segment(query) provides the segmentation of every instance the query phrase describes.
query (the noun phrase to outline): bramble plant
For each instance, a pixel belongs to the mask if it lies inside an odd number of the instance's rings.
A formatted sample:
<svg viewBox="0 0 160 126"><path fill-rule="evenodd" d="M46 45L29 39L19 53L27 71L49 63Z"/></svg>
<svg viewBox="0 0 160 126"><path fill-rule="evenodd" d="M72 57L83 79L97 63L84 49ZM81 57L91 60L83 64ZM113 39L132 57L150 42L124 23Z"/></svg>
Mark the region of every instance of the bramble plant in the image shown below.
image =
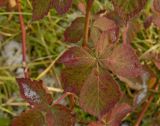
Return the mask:
<svg viewBox="0 0 160 126"><path fill-rule="evenodd" d="M29 76L26 61L26 33L22 14L19 12L19 16L22 33L22 48L23 52L24 78L18 78L16 79L20 89L20 93L23 99L25 99L31 106L31 108L13 119L12 126L74 126L77 120L74 111L74 107L78 106L87 113L96 118L96 120L87 123L86 126L120 126L122 121L127 115L135 110L142 104L144 105L142 112L139 115L135 123L135 126L140 126L143 117L155 95L147 93L151 89L157 91L159 82L154 72L150 69L148 65L140 61L137 51L132 46L132 41L136 35L136 34L142 27L142 23L137 20L140 16L148 0L109 0L114 10L104 10L94 13L91 10L95 0L83 0L76 2L78 4L83 16L76 18L64 32L64 42L71 45L69 46L56 61L57 64L62 64L62 67L60 80L64 90L62 97L57 100L53 100L52 96L41 80L32 80ZM33 10L33 21L42 19L48 13L50 9L54 9L61 15L69 11L73 4L74 0L32 0ZM152 10L153 14L147 18L144 24L144 28L148 28L152 23L159 27L160 27L160 0L153 0ZM160 68L160 54L156 52L150 52L143 56L143 60L150 60L155 63L158 71ZM136 91L134 98L127 100L125 93L120 87L120 82L124 82L127 86ZM67 97L69 98L69 106L60 105L60 102ZM18 11L21 12L21 8L19 0L16 0ZM0 0L0 6L7 4L2 0Z"/></svg>

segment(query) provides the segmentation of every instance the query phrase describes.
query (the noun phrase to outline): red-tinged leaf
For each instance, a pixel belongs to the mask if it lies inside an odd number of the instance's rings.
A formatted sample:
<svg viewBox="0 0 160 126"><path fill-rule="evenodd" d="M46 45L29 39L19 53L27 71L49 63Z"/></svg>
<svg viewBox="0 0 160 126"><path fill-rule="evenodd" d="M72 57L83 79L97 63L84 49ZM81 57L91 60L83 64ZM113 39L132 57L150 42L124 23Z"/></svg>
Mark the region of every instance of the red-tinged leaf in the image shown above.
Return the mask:
<svg viewBox="0 0 160 126"><path fill-rule="evenodd" d="M160 16L156 15L154 15L153 19L153 23L158 27L160 27Z"/></svg>
<svg viewBox="0 0 160 126"><path fill-rule="evenodd" d="M80 106L87 112L91 114L100 118L103 116L113 108L116 103L120 100L121 96L120 88L119 87L115 81L109 74L107 71L103 70L101 70L97 65L97 69L93 69L91 74L88 77L84 84L84 85L81 90L80 97Z"/></svg>
<svg viewBox="0 0 160 126"><path fill-rule="evenodd" d="M112 11L106 14L107 19L108 18L115 21L116 23L119 27L123 25L123 23L124 23L122 18L120 17L116 11Z"/></svg>
<svg viewBox="0 0 160 126"><path fill-rule="evenodd" d="M92 55L90 55L88 51L82 48L78 47L73 47L69 48L61 57L60 56L59 63L63 63L66 67L78 67L85 66L89 66L95 63L94 58L93 59Z"/></svg>
<svg viewBox="0 0 160 126"><path fill-rule="evenodd" d="M118 103L112 110L110 113L110 114L107 115L107 124L109 124L109 126L120 126L122 120L126 115L132 111L131 106L127 105L129 104L123 103Z"/></svg>
<svg viewBox="0 0 160 126"><path fill-rule="evenodd" d="M142 72L142 68L137 56L133 48L128 44L118 44L120 45L116 45L112 52L110 56L106 57L104 55L105 59L104 57L104 63L106 66L108 68L113 72L118 75L123 77L127 77L127 78L140 76Z"/></svg>
<svg viewBox="0 0 160 126"><path fill-rule="evenodd" d="M121 77L123 76L118 76L119 79L123 82L130 88L136 90L141 90L142 88L142 80L140 76L131 78Z"/></svg>
<svg viewBox="0 0 160 126"><path fill-rule="evenodd" d="M71 113L71 111L64 106L58 104L53 106L52 106L51 110L48 111L46 117L46 121L47 119L48 126L74 126L75 121L74 117Z"/></svg>
<svg viewBox="0 0 160 126"><path fill-rule="evenodd" d="M93 58L87 51L82 48L76 47L71 47L70 49L65 52L59 60L59 62L64 64L66 67L66 68L62 70L61 77L62 85L66 92L72 92L78 94L79 94L81 88L84 82L91 70L93 65L95 62Z"/></svg>
<svg viewBox="0 0 160 126"><path fill-rule="evenodd" d="M28 111L22 113L17 117L14 118L16 119L13 119L12 124L12 126L44 126L45 124L45 120L42 113L38 110L34 108L33 109L27 110Z"/></svg>
<svg viewBox="0 0 160 126"><path fill-rule="evenodd" d="M19 85L20 89L20 91L22 98L23 98L32 105L37 105L50 104L52 103L52 99L51 94L49 94L47 89L43 83L42 81L38 81L32 80L25 78L18 78L17 81Z"/></svg>
<svg viewBox="0 0 160 126"><path fill-rule="evenodd" d="M105 17L100 17L96 19L94 23L94 26L102 31L109 31L117 28L117 27L116 23L112 20Z"/></svg>
<svg viewBox="0 0 160 126"><path fill-rule="evenodd" d="M36 20L41 19L46 15L47 15L48 12L50 8L51 4L51 0L33 0L32 4L33 6L33 17L32 15L33 20Z"/></svg>
<svg viewBox="0 0 160 126"><path fill-rule="evenodd" d="M104 54L106 58L107 57L110 55L110 54L112 50L113 46L112 41L110 41L110 36L107 31L106 32L102 32L100 36L98 41L97 41L95 46L96 50L97 56L102 57L100 56ZM103 61L103 58L102 59Z"/></svg>
<svg viewBox="0 0 160 126"><path fill-rule="evenodd" d="M153 2L153 6L155 11L160 14L160 0L154 0Z"/></svg>
<svg viewBox="0 0 160 126"><path fill-rule="evenodd" d="M158 67L156 68L160 69L160 52L157 50L160 48L156 48L154 52L154 50L148 53L141 58L148 59L154 62L154 64Z"/></svg>
<svg viewBox="0 0 160 126"><path fill-rule="evenodd" d="M145 5L147 0L126 0L128 1L124 0L111 0L113 4L115 10L124 21L125 24L128 20L129 20L134 17L143 9Z"/></svg>
<svg viewBox="0 0 160 126"><path fill-rule="evenodd" d="M0 7L2 7L6 5L7 4L7 0L0 0Z"/></svg>
<svg viewBox="0 0 160 126"><path fill-rule="evenodd" d="M78 8L82 13L83 14L85 15L86 13L86 8L85 4L81 1L77 3L79 4L77 6Z"/></svg>
<svg viewBox="0 0 160 126"><path fill-rule="evenodd" d="M94 27L92 27L91 30L90 34L90 38L94 45L96 44L99 39L100 35L101 35L101 31L98 29Z"/></svg>
<svg viewBox="0 0 160 126"><path fill-rule="evenodd" d="M106 17L99 17L95 20L94 24L94 28L95 27L101 31L103 35L103 32L107 32L105 33L109 35L109 37L110 41L113 42L117 41L119 33L119 27L114 20L112 20Z"/></svg>
<svg viewBox="0 0 160 126"><path fill-rule="evenodd" d="M159 111L155 113L154 116L154 118L153 116L151 122L152 120L152 124L149 125L152 126L160 126L160 112Z"/></svg>
<svg viewBox="0 0 160 126"><path fill-rule="evenodd" d="M146 18L144 22L144 27L145 29L149 28L152 23L153 19L153 16L150 16Z"/></svg>
<svg viewBox="0 0 160 126"><path fill-rule="evenodd" d="M85 18L83 17L79 17L75 19L69 27L65 30L64 35L65 42L72 42L72 43L80 41L83 35L84 30L84 26Z"/></svg>
<svg viewBox="0 0 160 126"><path fill-rule="evenodd" d="M133 21L128 23L126 28L125 29L126 31L124 33L126 37L124 38L127 40L123 40L128 43L129 43L133 41L136 36L136 35L141 29L142 28L139 22L137 21Z"/></svg>
<svg viewBox="0 0 160 126"><path fill-rule="evenodd" d="M92 122L87 126L106 126L100 122Z"/></svg>
<svg viewBox="0 0 160 126"><path fill-rule="evenodd" d="M52 0L52 4L53 6L59 14L63 14L67 12L70 8L72 5L72 0Z"/></svg>
<svg viewBox="0 0 160 126"><path fill-rule="evenodd" d="M63 87L65 91L66 92L70 92L74 93L78 95L79 94L82 87L85 81L90 73L92 69L92 67L88 67L84 66L85 67L70 68L66 68L62 70L61 76L61 80Z"/></svg>

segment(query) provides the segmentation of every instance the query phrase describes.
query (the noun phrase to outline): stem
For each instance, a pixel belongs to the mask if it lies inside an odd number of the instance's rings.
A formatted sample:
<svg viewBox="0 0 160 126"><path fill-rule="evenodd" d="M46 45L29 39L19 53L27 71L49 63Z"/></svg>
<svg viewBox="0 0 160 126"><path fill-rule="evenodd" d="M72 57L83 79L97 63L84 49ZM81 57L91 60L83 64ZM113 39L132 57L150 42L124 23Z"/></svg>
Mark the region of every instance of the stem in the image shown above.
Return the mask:
<svg viewBox="0 0 160 126"><path fill-rule="evenodd" d="M66 97L70 95L71 95L75 96L71 93L67 92L68 93L65 93L58 99L54 102L54 104L58 104Z"/></svg>
<svg viewBox="0 0 160 126"><path fill-rule="evenodd" d="M123 33L123 37L122 35L123 39L123 44L127 44L128 40L127 41L128 37L127 35L129 28L129 23L127 23Z"/></svg>
<svg viewBox="0 0 160 126"><path fill-rule="evenodd" d="M143 108L141 112L138 117L137 121L134 126L140 126L140 124L143 118L145 113L148 109L151 103L154 98L154 94L150 96L142 108ZM158 92L159 85L159 81L155 86L154 88L156 92L157 90Z"/></svg>
<svg viewBox="0 0 160 126"><path fill-rule="evenodd" d="M75 99L74 95L69 95L70 107L71 110L73 110L75 105Z"/></svg>
<svg viewBox="0 0 160 126"><path fill-rule="evenodd" d="M22 14L20 1L18 0L16 0L17 7L19 14L19 18L20 24L22 35L22 58L23 62L22 65L23 63L24 75L26 79L28 76L28 71L26 61L26 33L24 21Z"/></svg>
<svg viewBox="0 0 160 126"><path fill-rule="evenodd" d="M89 46L88 45L87 46L89 34L90 18L90 13L92 5L94 0L88 0L87 3L86 12L85 21L84 32L83 45L81 46L85 47Z"/></svg>

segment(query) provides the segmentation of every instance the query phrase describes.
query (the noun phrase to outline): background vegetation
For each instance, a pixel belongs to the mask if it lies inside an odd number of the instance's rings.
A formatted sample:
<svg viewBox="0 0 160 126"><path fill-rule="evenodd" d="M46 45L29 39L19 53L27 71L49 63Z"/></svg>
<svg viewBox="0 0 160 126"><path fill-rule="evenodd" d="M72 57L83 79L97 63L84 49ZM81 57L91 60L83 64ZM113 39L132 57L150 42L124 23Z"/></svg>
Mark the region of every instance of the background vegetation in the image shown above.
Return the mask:
<svg viewBox="0 0 160 126"><path fill-rule="evenodd" d="M54 68L51 68L49 73L45 74L42 72L49 67L48 66L54 62L54 61L68 45L63 42L63 33L65 29L70 23L74 19L82 15L75 4L74 4L72 9L66 15L60 16L53 10L49 12L48 16L43 19L39 21L32 21L32 8L30 0L22 0L22 6L23 14L26 26L27 34L27 49L28 65L31 78L38 78L44 80L46 84L50 87L56 87L50 90L55 90L59 92L59 95L61 95L60 90L62 86L58 84L59 78L59 71L58 67ZM2 7L0 10L0 126L9 126L11 121L14 116L18 115L27 108L28 104L21 99L19 92L17 83L15 81L15 77L19 77L23 75L22 73L21 44L21 32L19 23L18 14L15 10L9 11ZM142 29L137 35L132 43L135 49L138 50L140 58L144 56L143 55L149 51L154 50L158 51L160 46L160 30L153 25L147 29ZM155 97L148 110L145 116L143 121L142 126L149 126L153 119L153 115L157 115L157 112L160 111L160 100L159 93L155 92ZM108 0L95 0L95 2L92 10L94 13L104 8L112 9L112 7ZM124 121L126 125L132 126L137 117L137 113L141 110L141 106L138 110L127 117ZM95 119L84 113L81 109L77 108L74 110L79 114L79 119L85 122ZM151 0L149 0L147 5L145 9L142 13L139 22L143 23L146 18L150 13ZM124 85L123 88L130 97L132 95L132 91L126 87ZM151 65L152 70L158 72L154 65L149 61L146 63ZM160 74L156 75L160 78Z"/></svg>

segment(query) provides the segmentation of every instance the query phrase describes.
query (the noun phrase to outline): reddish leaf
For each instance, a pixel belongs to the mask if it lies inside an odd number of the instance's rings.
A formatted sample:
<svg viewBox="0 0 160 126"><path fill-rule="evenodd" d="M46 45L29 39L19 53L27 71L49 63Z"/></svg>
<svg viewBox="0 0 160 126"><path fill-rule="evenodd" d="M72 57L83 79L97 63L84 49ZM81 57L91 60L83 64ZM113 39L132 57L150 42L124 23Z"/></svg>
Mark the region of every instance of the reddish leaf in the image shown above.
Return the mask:
<svg viewBox="0 0 160 126"><path fill-rule="evenodd" d="M119 28L115 21L105 17L100 17L96 19L94 23L94 27L98 28L100 31L105 32L109 35L110 39L111 42L115 42L118 38L119 32Z"/></svg>
<svg viewBox="0 0 160 126"><path fill-rule="evenodd" d="M13 126L44 126L45 124L45 120L42 113L38 110L34 108L34 109L27 110L26 112L21 113L21 115L17 117L14 119L13 118L12 125Z"/></svg>
<svg viewBox="0 0 160 126"><path fill-rule="evenodd" d="M65 92L70 92L74 93L78 95L79 94L82 87L84 83L91 71L92 67L87 67L83 66L85 67L69 68L67 68L63 69L61 75L61 79L63 87L65 90Z"/></svg>
<svg viewBox="0 0 160 126"><path fill-rule="evenodd" d="M0 0L0 7L6 6L7 2L7 0Z"/></svg>
<svg viewBox="0 0 160 126"><path fill-rule="evenodd" d="M153 18L153 23L158 27L160 27L160 16L156 15L154 15Z"/></svg>
<svg viewBox="0 0 160 126"><path fill-rule="evenodd" d="M160 48L156 48L156 49L150 52L143 56L144 59L147 59L152 60L159 70L160 68L160 52L157 50Z"/></svg>
<svg viewBox="0 0 160 126"><path fill-rule="evenodd" d="M87 126L106 126L100 122L92 122Z"/></svg>
<svg viewBox="0 0 160 126"><path fill-rule="evenodd" d="M94 23L94 26L98 28L102 31L109 31L113 29L117 28L117 27L116 23L112 20L105 17L100 17L96 19Z"/></svg>
<svg viewBox="0 0 160 126"><path fill-rule="evenodd" d="M122 120L127 114L131 112L132 109L131 108L128 104L124 103L119 104L121 103L118 104L114 107L110 113L110 114L107 115L107 122L109 125L110 126L120 126Z"/></svg>
<svg viewBox="0 0 160 126"><path fill-rule="evenodd" d="M111 0L114 6L114 8L115 10L124 21L125 23L136 15L143 9L145 5L147 0L126 0L128 1L124 0Z"/></svg>
<svg viewBox="0 0 160 126"><path fill-rule="evenodd" d="M101 35L101 31L98 29L94 27L92 27L91 30L90 34L90 38L94 45L96 44L99 39L100 35Z"/></svg>
<svg viewBox="0 0 160 126"><path fill-rule="evenodd" d="M116 11L112 11L106 14L107 19L108 18L115 21L118 26L122 26L124 22L122 18L120 17Z"/></svg>
<svg viewBox="0 0 160 126"><path fill-rule="evenodd" d="M91 66L94 62L94 57L93 59L92 55L88 54L90 53L88 52L84 49L79 47L73 47L69 48L61 57L60 56L59 63L63 63L66 67L80 67L85 65L88 66L91 64Z"/></svg>
<svg viewBox="0 0 160 126"><path fill-rule="evenodd" d="M63 14L67 12L70 8L72 4L72 0L52 0L53 7L54 7L59 14Z"/></svg>
<svg viewBox="0 0 160 126"><path fill-rule="evenodd" d="M69 91L77 94L78 96L80 93L80 104L83 109L87 112L91 114L100 118L104 115L120 100L121 96L120 90L118 86L112 77L107 70L109 69L115 73L116 75L120 75L126 77L136 77L141 75L141 65L134 51L131 47L130 45L123 44L119 44L116 46L112 45L114 44L109 44L108 41L109 41L105 34L102 33L98 42L97 46L100 45L94 52L89 49L83 49L79 47L73 47L66 51L60 59L59 62L64 64L66 66L65 67L62 71L61 75L63 87L64 87L66 91Z"/></svg>
<svg viewBox="0 0 160 126"><path fill-rule="evenodd" d="M154 118L153 116L151 122L152 120L152 124L149 125L154 126L160 126L160 112L158 111L154 114Z"/></svg>
<svg viewBox="0 0 160 126"><path fill-rule="evenodd" d="M104 56L107 57L108 57L112 51L113 45L113 43L111 43L110 38L110 37L107 31L106 32L102 32L100 36L98 41L97 41L95 46L96 50L96 54L101 58L102 58L101 60L103 61L103 58L100 56L106 55Z"/></svg>
<svg viewBox="0 0 160 126"><path fill-rule="evenodd" d="M125 42L129 43L133 41L133 40L136 36L136 35L141 29L142 28L139 22L137 21L131 21L133 22L129 22L127 25L126 30L125 32L127 32L123 34L126 34L126 37L125 40L126 38Z"/></svg>
<svg viewBox="0 0 160 126"><path fill-rule="evenodd" d="M144 28L147 29L151 24L153 20L153 16L149 16L149 18L148 16L144 22Z"/></svg>
<svg viewBox="0 0 160 126"><path fill-rule="evenodd" d="M109 74L107 71L101 70L97 65L97 69L93 69L91 74L88 77L84 84L84 85L81 90L80 99L80 106L87 112L91 114L100 118L108 112L109 112L112 107L119 101L121 97L121 93L119 87L115 81Z"/></svg>
<svg viewBox="0 0 160 126"><path fill-rule="evenodd" d="M70 113L72 112L65 107L61 105L57 104L58 105L54 105L51 109L51 110L48 111L46 117L46 121L47 119L48 126L74 126L75 120L72 114Z"/></svg>
<svg viewBox="0 0 160 126"><path fill-rule="evenodd" d="M154 0L153 3L154 10L158 13L160 13L160 0Z"/></svg>
<svg viewBox="0 0 160 126"><path fill-rule="evenodd" d="M90 72L95 61L94 61L92 56L85 50L82 48L76 47L72 47L63 54L63 55L59 60L59 62L64 64L66 67L62 72L61 77L62 83L65 90L66 91L72 92L78 94L84 82L87 77L87 76Z"/></svg>
<svg viewBox="0 0 160 126"><path fill-rule="evenodd" d="M47 15L48 12L50 8L51 2L51 0L33 0L32 4L33 6L33 17L32 15L33 20L36 20L41 19L46 15Z"/></svg>
<svg viewBox="0 0 160 126"><path fill-rule="evenodd" d="M79 1L77 6L78 8L82 13L83 14L85 15L86 13L86 8L85 4L81 1Z"/></svg>
<svg viewBox="0 0 160 126"><path fill-rule="evenodd" d="M70 26L66 29L64 33L64 37L66 42L76 42L80 41L83 35L84 29L84 24L85 18L83 17L78 17L80 18L76 18L72 23L71 26Z"/></svg>
<svg viewBox="0 0 160 126"><path fill-rule="evenodd" d="M120 45L116 45L114 49L113 50L113 51L109 57L104 58L104 63L105 63L107 68L108 68L113 72L118 75L122 76L123 77L136 77L141 75L142 69L141 65L138 59L138 57L135 53L135 52L132 47L128 44L118 44Z"/></svg>
<svg viewBox="0 0 160 126"><path fill-rule="evenodd" d="M17 79L18 84L19 84L21 96L26 100L32 105L50 104L52 103L52 98L50 94L49 94L47 89L43 83L42 81L37 81L33 80L33 81L29 79L21 78L19 79Z"/></svg>

